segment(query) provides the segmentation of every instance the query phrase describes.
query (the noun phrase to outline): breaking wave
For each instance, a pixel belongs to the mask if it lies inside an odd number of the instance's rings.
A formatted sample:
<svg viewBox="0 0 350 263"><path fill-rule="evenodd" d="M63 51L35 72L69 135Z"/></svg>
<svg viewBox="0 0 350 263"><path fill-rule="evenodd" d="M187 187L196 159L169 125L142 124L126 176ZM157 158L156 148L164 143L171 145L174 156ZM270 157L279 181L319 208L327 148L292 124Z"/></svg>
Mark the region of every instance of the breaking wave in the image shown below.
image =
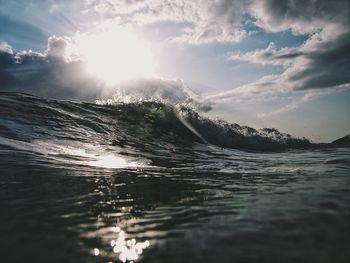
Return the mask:
<svg viewBox="0 0 350 263"><path fill-rule="evenodd" d="M12 147L40 141L49 142L54 145L63 140L70 145L74 142L85 145L96 145L107 153L113 146L113 152L117 148L119 153L138 156L139 153L150 152L156 155L161 153L161 149L179 147L195 143L212 145L221 147L265 151L271 151L304 147L311 144L307 139L295 138L288 134L282 133L275 129L266 128L259 130L249 127L232 124L222 120L214 120L204 117L194 109L185 104L173 104L162 101L143 100L126 102L120 101L101 101L94 103L49 100L21 93L0 93L0 135L2 139L0 143ZM39 145L32 145L32 148L49 148L53 149L56 147L43 147ZM88 146L90 153L98 150L92 150Z"/></svg>

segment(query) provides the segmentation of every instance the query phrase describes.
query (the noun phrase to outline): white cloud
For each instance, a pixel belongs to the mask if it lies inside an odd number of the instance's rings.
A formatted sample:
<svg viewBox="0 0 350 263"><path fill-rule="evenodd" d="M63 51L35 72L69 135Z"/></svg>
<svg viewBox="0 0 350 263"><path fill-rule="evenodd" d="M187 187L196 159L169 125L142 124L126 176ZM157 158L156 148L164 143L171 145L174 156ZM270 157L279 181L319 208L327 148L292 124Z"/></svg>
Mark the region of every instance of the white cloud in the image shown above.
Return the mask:
<svg viewBox="0 0 350 263"><path fill-rule="evenodd" d="M0 42L0 52L9 53L9 54L13 54L13 50L11 46L6 42Z"/></svg>
<svg viewBox="0 0 350 263"><path fill-rule="evenodd" d="M292 63L291 59L302 55L298 48L283 48L278 50L273 42L271 42L266 49L257 49L253 51L244 53L239 52L235 52L229 55L228 59L231 60L244 61L261 64L282 65L287 66Z"/></svg>
<svg viewBox="0 0 350 263"><path fill-rule="evenodd" d="M139 0L129 1L125 0L121 1L105 0L87 0L87 7L94 10L104 16L109 18L113 17L120 23L135 23L139 25L150 24L161 21L170 21L179 22L184 24L183 34L174 40L199 44L217 41L218 42L234 42L239 41L246 37L246 33L241 27L242 16L244 12L244 1L240 0L194 0L190 1L186 0Z"/></svg>
<svg viewBox="0 0 350 263"><path fill-rule="evenodd" d="M302 105L307 103L320 97L325 96L331 93L331 91L329 90L324 90L320 91L309 91L304 94L301 98L293 99L291 102L284 106L278 109L271 112L258 114L259 119L260 118L267 118L282 114L293 111L301 107Z"/></svg>
<svg viewBox="0 0 350 263"><path fill-rule="evenodd" d="M280 79L280 75L269 75L263 77L258 81L241 86L228 91L227 91L206 97L210 101L216 102L220 102L230 100L240 101L249 100L253 100L267 98L275 95L279 93L285 93L290 91L287 87L280 86L274 84Z"/></svg>
<svg viewBox="0 0 350 263"><path fill-rule="evenodd" d="M48 38L48 45L47 49L44 54L48 57L60 59L63 59L68 62L72 60L73 59L69 56L72 55L68 53L68 49L67 49L71 41L71 39L67 37L60 37L52 36Z"/></svg>

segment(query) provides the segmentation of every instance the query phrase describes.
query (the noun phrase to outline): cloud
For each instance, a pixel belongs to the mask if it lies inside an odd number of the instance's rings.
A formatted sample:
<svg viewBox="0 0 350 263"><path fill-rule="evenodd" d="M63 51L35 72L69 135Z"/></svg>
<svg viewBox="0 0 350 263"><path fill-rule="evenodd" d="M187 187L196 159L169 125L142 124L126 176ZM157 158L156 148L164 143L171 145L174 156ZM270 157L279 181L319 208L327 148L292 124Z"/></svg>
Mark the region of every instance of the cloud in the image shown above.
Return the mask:
<svg viewBox="0 0 350 263"><path fill-rule="evenodd" d="M127 0L116 1L108 0L87 0L88 6L103 15L114 18L120 23L135 23L139 25L151 24L162 21L172 21L178 23L183 27L180 36L173 37L172 41L200 44L212 42L231 42L240 41L249 35L243 24L247 20L246 16L254 20L256 25L264 30L272 32L282 32L290 29L296 35L305 34L309 37L301 46L278 48L271 42L267 48L244 53L237 52L230 54L229 59L284 67L285 71L281 75L267 76L254 83L239 87L232 91L223 93L213 97L224 98L228 95L232 96L247 97L251 95L255 97L268 95L274 92L287 92L295 90L303 90L341 87L350 83L349 71L350 67L350 15L350 2L346 0L333 1L323 0L309 0L301 2L296 0L219 0L215 1L207 0L135 0L131 1Z"/></svg>
<svg viewBox="0 0 350 263"><path fill-rule="evenodd" d="M299 90L335 87L345 85L350 83L350 77L349 73L350 69L350 33L342 34L336 37L328 38L321 33L313 35L299 50L304 54L293 61L292 65L284 74L292 89Z"/></svg>
<svg viewBox="0 0 350 263"><path fill-rule="evenodd" d="M297 48L283 48L279 50L277 48L273 42L271 42L266 49L257 49L254 51L244 53L238 52L231 53L228 58L228 60L244 61L261 64L269 64L278 66L279 65L287 66L292 63L291 59L292 59L300 56L304 54Z"/></svg>
<svg viewBox="0 0 350 263"><path fill-rule="evenodd" d="M230 60L248 61L254 63L276 65L274 66L282 65L287 69L282 73L273 85L285 86L293 90L300 90L324 88L335 87L350 83L350 77L348 73L350 69L350 34L343 34L334 38L328 39L322 32L315 34L307 40L304 44L297 48L283 48L278 50L272 42L267 48L245 53L234 53L229 56Z"/></svg>
<svg viewBox="0 0 350 263"><path fill-rule="evenodd" d="M183 26L182 35L173 39L176 41L198 44L212 42L236 42L241 40L247 36L246 31L241 27L242 17L244 13L244 1L240 0L194 0L190 1L186 0L135 0L131 1L125 0L120 1L102 0L87 0L87 9L96 11L106 17L113 18L121 24L126 23L135 23L139 25L150 24L163 21L171 21L179 23Z"/></svg>
<svg viewBox="0 0 350 263"><path fill-rule="evenodd" d="M350 13L350 2L346 0L328 1L330 0L307 0L303 1L293 0L286 0L282 1L278 0L256 0L251 2L249 9L251 14L257 19L256 23L262 28L274 32L280 32L290 29L297 34L304 34L316 32L325 28L337 26L339 30L343 29L347 30L350 20L349 11Z"/></svg>
<svg viewBox="0 0 350 263"><path fill-rule="evenodd" d="M69 44L69 38L65 38L61 37L52 36L48 38L48 47L45 53L45 54L47 57L60 59L62 58L66 60L68 59L69 60L67 56L67 48Z"/></svg>
<svg viewBox="0 0 350 263"><path fill-rule="evenodd" d="M230 100L240 101L261 99L264 98L270 98L280 93L291 92L286 87L277 85L276 84L280 79L280 75L269 75L263 77L257 81L252 83L249 83L245 85L235 88L231 90L212 95L206 97L207 100L213 102L220 102Z"/></svg>
<svg viewBox="0 0 350 263"><path fill-rule="evenodd" d="M4 42L0 42L0 52L3 53L13 54L13 52L12 48L8 43Z"/></svg>
<svg viewBox="0 0 350 263"><path fill-rule="evenodd" d="M258 114L259 119L260 118L264 118L271 117L281 114L295 110L299 108L304 104L323 96L331 94L330 90L324 90L320 91L309 91L303 95L300 99L294 99L293 101L286 105L274 111L266 113L262 113Z"/></svg>
<svg viewBox="0 0 350 263"><path fill-rule="evenodd" d="M279 32L290 30L295 34L306 34L308 38L300 47L288 47L278 48L274 43L270 43L265 49L259 49L244 53L238 52L229 54L229 59L283 67L285 71L279 75L266 76L255 82L209 97L214 100L222 100L233 99L241 100L272 96L276 94L302 90L326 89L350 86L350 18L350 2L346 0L331 1L325 0L309 0L305 1L289 0L282 1L276 0L191 0L84 0L85 4L83 12L94 12L100 14L104 18L118 24L135 24L141 26L166 21L172 21L178 24L182 29L181 34L173 37L173 41L178 41L196 44L215 42L232 42L241 40L249 35L243 25L247 17L254 19L257 26L266 31ZM80 97L92 98L105 87L91 76L85 74L84 63L69 53L70 38L53 36L48 39L47 51L41 52L34 52L30 51L16 52L6 43L0 43L0 78L2 90L33 91L39 95L61 98L69 98Z"/></svg>
<svg viewBox="0 0 350 263"><path fill-rule="evenodd" d="M269 96L274 93L284 93L293 91L335 88L346 88L350 86L350 20L349 16L350 10L350 1L324 1L318 0L301 2L293 0L279 1L271 0L251 1L250 12L256 17L256 24L266 30L276 32L284 31L290 29L296 34L308 34L308 38L300 47L286 47L278 49L272 42L266 48L244 53L237 52L229 54L228 59L233 60L278 66L282 66L286 69L281 75L266 76L257 81L214 96L212 97L220 100L229 98L240 99L263 97Z"/></svg>
<svg viewBox="0 0 350 263"><path fill-rule="evenodd" d="M9 44L5 43L0 43L0 91L24 92L48 98L90 101L101 99L108 103L119 102L133 102L143 100L156 100L176 104L187 105L202 111L209 111L211 108L209 104L202 103L201 98L195 94L186 86L182 80L172 80L155 78L149 79L136 79L122 82L112 86L108 85L97 78L85 72L85 63L78 56L69 50L69 46L73 39L52 36L48 40L48 45L46 50L42 53L38 52L28 51L15 52Z"/></svg>
<svg viewBox="0 0 350 263"><path fill-rule="evenodd" d="M24 92L46 97L60 99L77 99L92 100L100 93L103 87L99 84L97 80L84 73L84 63L78 60L74 61L68 61L66 54L66 39L53 37L49 37L47 50L44 53L29 51L14 52L12 48L8 44L2 43L0 47L0 77L0 91L9 91Z"/></svg>

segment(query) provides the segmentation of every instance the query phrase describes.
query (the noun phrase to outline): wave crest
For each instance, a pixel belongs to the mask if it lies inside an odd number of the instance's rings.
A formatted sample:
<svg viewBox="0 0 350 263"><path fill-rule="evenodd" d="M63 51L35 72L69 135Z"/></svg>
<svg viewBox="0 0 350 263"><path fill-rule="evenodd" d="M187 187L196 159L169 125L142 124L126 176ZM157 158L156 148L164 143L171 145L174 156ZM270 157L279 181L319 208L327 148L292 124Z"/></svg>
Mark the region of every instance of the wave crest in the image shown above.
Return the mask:
<svg viewBox="0 0 350 263"><path fill-rule="evenodd" d="M146 150L143 146L147 145L149 151L156 152L161 145L172 145L176 147L183 143L190 144L195 142L215 145L221 147L267 151L281 150L289 148L307 147L310 143L306 138L295 138L288 134L282 133L275 129L266 128L259 130L246 126L242 126L221 120L214 120L203 116L195 109L184 104L173 104L157 101L119 102L115 99L112 104L108 103L100 103L96 104L64 101L47 100L32 96L15 93L3 93L0 98L0 136L19 140L30 141L34 139L62 139L93 142L108 147L112 145L120 147L132 146L134 152Z"/></svg>

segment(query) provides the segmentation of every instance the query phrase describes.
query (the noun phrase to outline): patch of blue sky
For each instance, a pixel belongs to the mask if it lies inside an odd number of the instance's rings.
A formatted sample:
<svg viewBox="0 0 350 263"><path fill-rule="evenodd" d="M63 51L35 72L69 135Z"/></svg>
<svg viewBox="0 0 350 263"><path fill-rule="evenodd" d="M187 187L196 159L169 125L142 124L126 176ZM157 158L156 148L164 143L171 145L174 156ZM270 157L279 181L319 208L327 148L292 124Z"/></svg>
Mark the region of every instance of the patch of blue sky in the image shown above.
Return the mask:
<svg viewBox="0 0 350 263"><path fill-rule="evenodd" d="M10 44L15 50L26 50L31 49L36 51L40 51L46 48L47 42L49 35L37 27L22 21L14 19L0 12L0 25L1 23L0 32L0 42L6 42Z"/></svg>
<svg viewBox="0 0 350 263"><path fill-rule="evenodd" d="M42 51L46 49L48 37L52 35L62 36L71 35L80 29L81 19L87 19L83 16L81 16L79 9L75 6L73 1L59 7L62 9L53 10L53 2L51 1L38 0L34 1L14 0L1 0L0 21L0 41L4 41L9 43L17 50L26 50L31 49L35 51Z"/></svg>

